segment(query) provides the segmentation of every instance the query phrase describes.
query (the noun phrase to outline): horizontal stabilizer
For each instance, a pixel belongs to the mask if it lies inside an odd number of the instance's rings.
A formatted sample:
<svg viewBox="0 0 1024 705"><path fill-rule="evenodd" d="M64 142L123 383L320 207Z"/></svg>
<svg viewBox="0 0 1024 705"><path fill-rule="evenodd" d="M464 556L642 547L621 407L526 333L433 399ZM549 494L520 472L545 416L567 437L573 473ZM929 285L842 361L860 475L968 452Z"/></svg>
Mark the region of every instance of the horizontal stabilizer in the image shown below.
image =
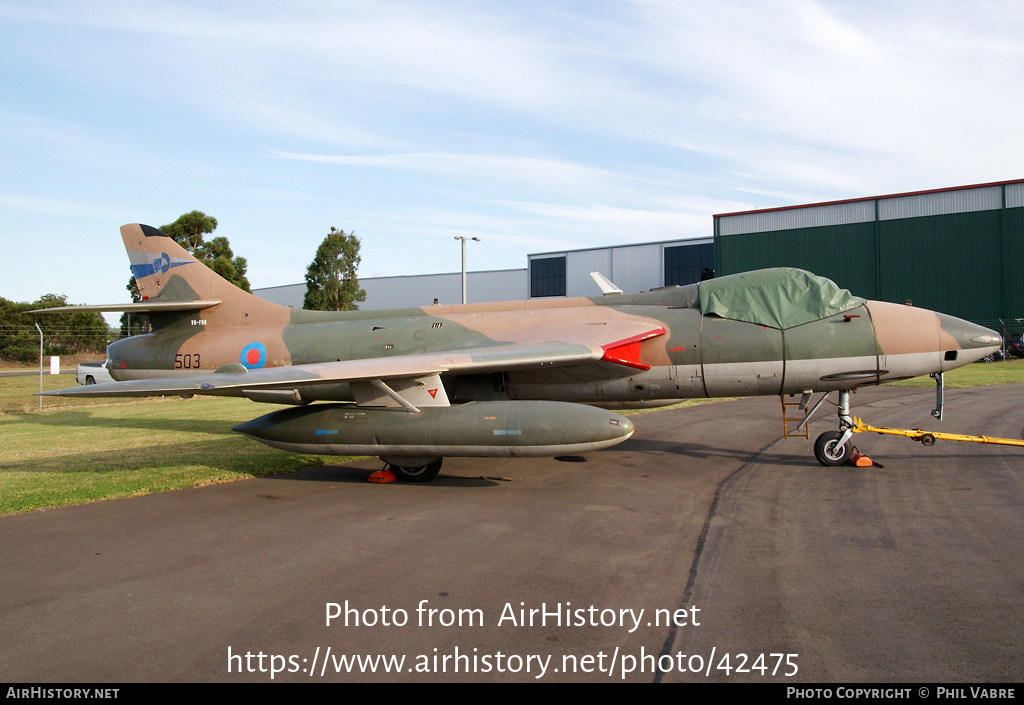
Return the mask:
<svg viewBox="0 0 1024 705"><path fill-rule="evenodd" d="M45 313L91 311L103 312L153 313L162 312L199 310L212 307L222 303L218 300L204 300L202 301L169 301L165 302L147 301L136 303L81 305L66 306L47 308L30 311L28 313Z"/></svg>

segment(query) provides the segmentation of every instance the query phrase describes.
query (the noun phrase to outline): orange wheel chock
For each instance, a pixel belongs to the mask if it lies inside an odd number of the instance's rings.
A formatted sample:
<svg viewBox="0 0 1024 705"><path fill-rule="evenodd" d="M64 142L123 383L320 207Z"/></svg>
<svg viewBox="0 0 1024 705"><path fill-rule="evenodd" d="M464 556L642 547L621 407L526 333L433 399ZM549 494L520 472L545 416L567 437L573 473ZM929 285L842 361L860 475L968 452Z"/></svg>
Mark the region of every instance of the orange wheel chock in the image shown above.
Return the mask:
<svg viewBox="0 0 1024 705"><path fill-rule="evenodd" d="M856 450L854 450L849 458L848 463L856 467L871 467L875 464L872 459Z"/></svg>
<svg viewBox="0 0 1024 705"><path fill-rule="evenodd" d="M368 481L375 483L388 483L397 481L397 478L390 468L386 468L379 471L374 472L369 476Z"/></svg>

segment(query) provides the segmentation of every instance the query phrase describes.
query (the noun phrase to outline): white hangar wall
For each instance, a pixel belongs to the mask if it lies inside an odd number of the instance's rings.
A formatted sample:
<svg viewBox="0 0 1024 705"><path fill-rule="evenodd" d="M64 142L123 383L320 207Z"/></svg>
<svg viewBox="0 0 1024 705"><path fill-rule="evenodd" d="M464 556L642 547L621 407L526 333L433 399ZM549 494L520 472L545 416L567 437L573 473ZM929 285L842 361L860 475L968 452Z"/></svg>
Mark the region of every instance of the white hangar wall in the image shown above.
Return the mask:
<svg viewBox="0 0 1024 705"><path fill-rule="evenodd" d="M366 300L358 305L361 310L377 310L431 305L436 297L441 304L461 304L462 281L460 272L404 276L359 278L360 287L366 292ZM472 272L467 272L467 303L481 303L518 300L528 298L527 269L510 269ZM255 295L271 302L301 309L306 291L306 283L252 290Z"/></svg>
<svg viewBox="0 0 1024 705"><path fill-rule="evenodd" d="M601 272L628 294L668 285L698 282L702 271L713 266L712 237L534 254L528 255L528 268L467 272L467 303L480 303L521 300L553 296L600 296L601 292L589 272ZM405 276L360 278L360 285L367 293L366 301L359 304L361 311L431 305L436 297L443 304L461 303L461 272ZM301 308L306 289L305 283L255 289L253 293L263 299L283 305Z"/></svg>

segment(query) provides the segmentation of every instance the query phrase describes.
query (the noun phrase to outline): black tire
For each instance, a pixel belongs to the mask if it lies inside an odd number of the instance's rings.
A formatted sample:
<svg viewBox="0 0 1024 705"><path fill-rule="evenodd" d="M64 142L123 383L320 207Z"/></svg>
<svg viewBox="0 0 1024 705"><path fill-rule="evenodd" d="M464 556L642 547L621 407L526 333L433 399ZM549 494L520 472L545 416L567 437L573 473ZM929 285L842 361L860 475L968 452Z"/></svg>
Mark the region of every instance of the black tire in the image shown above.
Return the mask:
<svg viewBox="0 0 1024 705"><path fill-rule="evenodd" d="M96 382L93 376L87 376L85 382L86 385L92 385L96 384Z"/></svg>
<svg viewBox="0 0 1024 705"><path fill-rule="evenodd" d="M935 445L936 439L933 435L929 434L925 434L919 439L923 446L929 447Z"/></svg>
<svg viewBox="0 0 1024 705"><path fill-rule="evenodd" d="M852 443L849 439L841 446L837 445L842 433L833 431L823 433L816 439L814 449L815 457L821 465L828 467L838 466L847 462L852 454Z"/></svg>
<svg viewBox="0 0 1024 705"><path fill-rule="evenodd" d="M426 465L417 468L405 467L394 465L389 466L399 480L405 482L416 482L423 483L432 481L438 474L442 465L442 457Z"/></svg>

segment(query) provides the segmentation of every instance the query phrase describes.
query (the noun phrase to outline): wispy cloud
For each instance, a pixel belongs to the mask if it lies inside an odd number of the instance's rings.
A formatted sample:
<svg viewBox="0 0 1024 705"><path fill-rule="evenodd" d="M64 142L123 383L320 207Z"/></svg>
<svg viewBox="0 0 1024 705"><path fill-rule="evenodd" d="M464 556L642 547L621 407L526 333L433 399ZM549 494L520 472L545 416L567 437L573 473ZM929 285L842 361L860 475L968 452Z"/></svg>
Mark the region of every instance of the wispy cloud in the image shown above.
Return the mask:
<svg viewBox="0 0 1024 705"><path fill-rule="evenodd" d="M275 271L292 267L298 281L312 254L303 249L327 226L358 227L375 270L430 271L451 259L439 243L457 232L485 233L491 245L474 255L481 266L505 267L535 250L711 234L711 213L1019 177L1024 136L1017 123L1024 110L1024 7L1014 3L909 2L905 3L778 0L693 4L667 0L625 0L582 4L532 1L484 4L447 0L257 2L168 0L140 3L88 0L30 4L0 0L0 75L6 96L0 119L5 168L0 178L0 212L26 213L35 208L110 217L107 204L130 204L115 223L146 218L163 219L199 206L214 214L257 272L264 247Z"/></svg>
<svg viewBox="0 0 1024 705"><path fill-rule="evenodd" d="M100 204L88 201L72 201L56 198L50 198L7 193L0 193L0 211L15 211L23 213L38 214L74 219L110 219L115 221L123 216L123 211L118 207L108 204ZM53 228L52 221L47 224L47 228Z"/></svg>

